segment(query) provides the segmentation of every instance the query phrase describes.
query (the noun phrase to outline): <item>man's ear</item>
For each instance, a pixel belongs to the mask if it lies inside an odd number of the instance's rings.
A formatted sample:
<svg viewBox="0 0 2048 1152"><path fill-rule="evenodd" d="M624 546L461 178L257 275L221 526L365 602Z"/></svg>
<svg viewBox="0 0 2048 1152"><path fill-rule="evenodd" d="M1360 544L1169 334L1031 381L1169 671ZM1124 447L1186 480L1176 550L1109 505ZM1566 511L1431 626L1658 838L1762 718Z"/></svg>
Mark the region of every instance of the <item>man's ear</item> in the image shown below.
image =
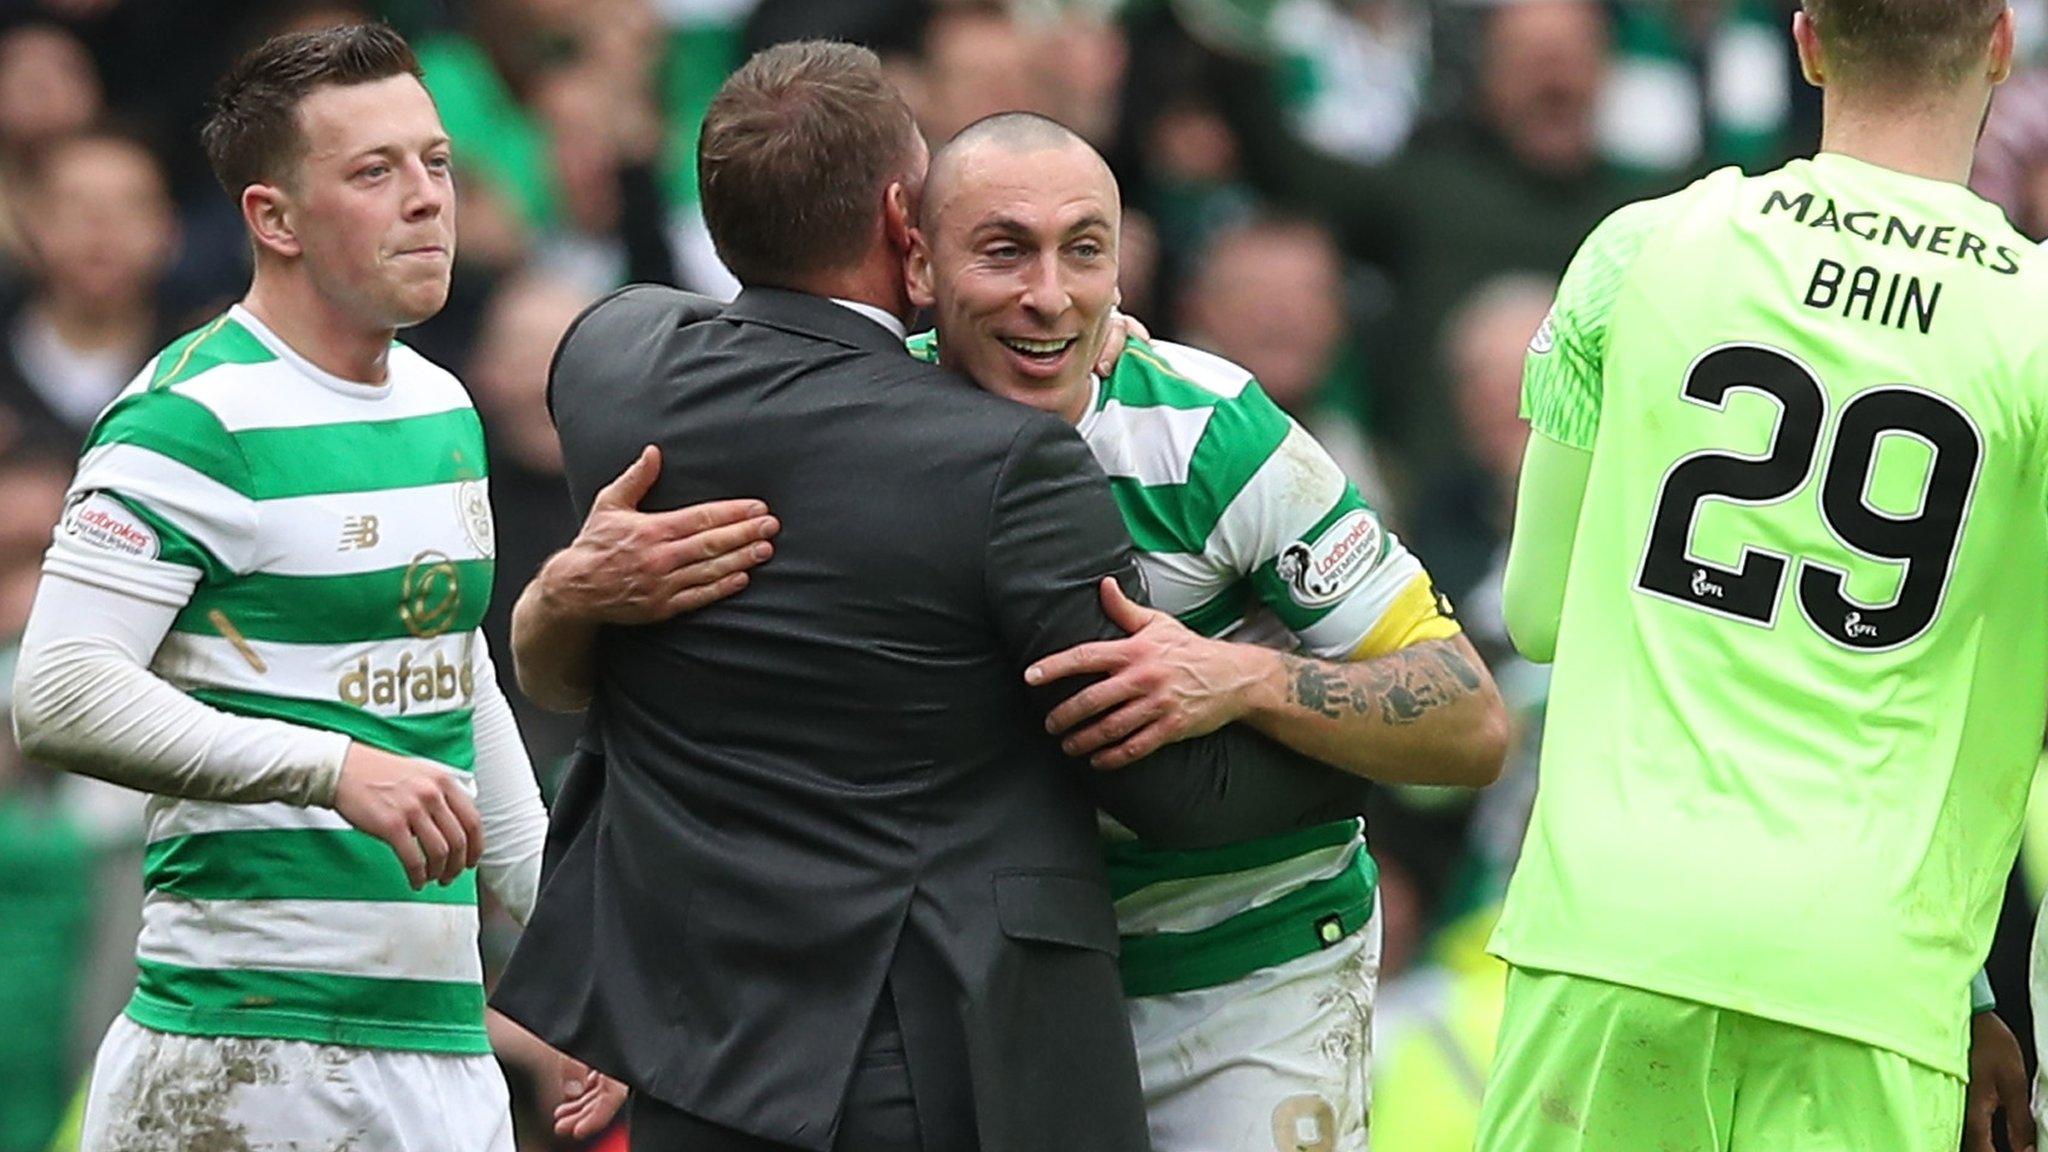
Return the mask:
<svg viewBox="0 0 2048 1152"><path fill-rule="evenodd" d="M282 189L272 184L257 183L245 187L240 198L240 206L245 224L259 249L284 257L296 257L302 253L303 247L297 235L290 196Z"/></svg>
<svg viewBox="0 0 2048 1152"><path fill-rule="evenodd" d="M920 228L912 228L909 235L910 246L905 258L906 285L910 302L920 309L932 308L936 302L930 244L927 234Z"/></svg>
<svg viewBox="0 0 2048 1152"><path fill-rule="evenodd" d="M1795 11L1792 17L1794 40L1802 74L1807 83L1815 87L1823 87L1825 83L1825 71L1823 55L1818 36L1810 19L1804 11Z"/></svg>
<svg viewBox="0 0 2048 1152"><path fill-rule="evenodd" d="M907 253L911 245L911 234L915 229L917 207L913 192L902 182L892 182L885 190L883 221L885 237L891 248L900 253Z"/></svg>
<svg viewBox="0 0 2048 1152"><path fill-rule="evenodd" d="M1994 25L1991 46L1991 69L1989 78L1992 85L2001 84L2011 75L2016 48L2016 18L2012 8L2008 7L2001 12Z"/></svg>

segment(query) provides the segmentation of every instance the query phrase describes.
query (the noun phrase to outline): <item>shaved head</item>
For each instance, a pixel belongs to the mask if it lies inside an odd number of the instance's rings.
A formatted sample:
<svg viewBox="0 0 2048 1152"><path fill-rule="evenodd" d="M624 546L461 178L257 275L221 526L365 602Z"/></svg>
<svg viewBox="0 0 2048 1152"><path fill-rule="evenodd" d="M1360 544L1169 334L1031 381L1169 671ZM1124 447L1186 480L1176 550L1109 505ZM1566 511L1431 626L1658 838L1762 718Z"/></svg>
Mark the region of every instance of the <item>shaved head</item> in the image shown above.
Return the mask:
<svg viewBox="0 0 2048 1152"><path fill-rule="evenodd" d="M932 157L921 204L920 227L933 228L944 202L950 199L963 171L970 166L973 159L993 152L1006 156L1056 150L1084 149L1114 192L1115 181L1106 162L1091 144L1077 133L1054 120L1032 112L1012 111L994 114L971 123L952 138Z"/></svg>
<svg viewBox="0 0 2048 1152"><path fill-rule="evenodd" d="M1016 112L987 117L962 130L933 158L906 268L911 303L934 310L942 362L964 372L986 389L1077 421L1090 394L1093 364L1104 344L1117 291L1120 202L1114 175L1098 152L1082 138L1057 122L1035 114Z"/></svg>

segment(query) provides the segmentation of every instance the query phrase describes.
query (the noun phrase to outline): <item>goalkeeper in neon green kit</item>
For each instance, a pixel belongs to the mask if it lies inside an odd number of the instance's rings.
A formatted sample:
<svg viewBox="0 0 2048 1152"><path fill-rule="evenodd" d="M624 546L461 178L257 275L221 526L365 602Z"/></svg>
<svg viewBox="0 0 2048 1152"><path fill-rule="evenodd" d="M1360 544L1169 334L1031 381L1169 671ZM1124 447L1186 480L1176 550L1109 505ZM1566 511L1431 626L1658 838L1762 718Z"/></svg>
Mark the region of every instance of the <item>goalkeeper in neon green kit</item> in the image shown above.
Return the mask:
<svg viewBox="0 0 2048 1152"><path fill-rule="evenodd" d="M1507 576L1507 625L1525 654L1556 663L1534 817L1492 948L1511 964L1506 1014L1480 1126L1479 1152L1954 1152L1963 1126L1973 1029L1987 1054L1970 1093L1972 1146L1989 1149L1990 1108L2002 1102L2015 1147L2033 1143L2010 1036L1968 991L1988 947L2043 729L2048 663L2048 258L1962 185L1992 88L2010 70L2014 19L2002 0L1806 0L1793 25L1805 76L1824 90L1823 152L1757 178L1725 169L1672 196L1620 209L1588 237L1530 348L1523 408L1533 427Z"/></svg>

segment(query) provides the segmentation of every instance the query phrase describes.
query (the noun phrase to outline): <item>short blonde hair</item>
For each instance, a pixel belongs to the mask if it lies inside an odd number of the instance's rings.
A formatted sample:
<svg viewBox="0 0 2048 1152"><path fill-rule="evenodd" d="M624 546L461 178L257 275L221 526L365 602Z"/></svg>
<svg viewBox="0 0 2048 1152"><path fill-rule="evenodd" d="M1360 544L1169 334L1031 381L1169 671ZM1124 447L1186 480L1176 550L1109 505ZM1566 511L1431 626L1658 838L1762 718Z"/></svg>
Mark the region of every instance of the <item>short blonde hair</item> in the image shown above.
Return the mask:
<svg viewBox="0 0 2048 1152"><path fill-rule="evenodd" d="M1993 24L2007 8L2007 0L1802 0L1802 5L1826 53L1853 80L1905 90L1956 84L1965 77L1972 65L1983 58Z"/></svg>

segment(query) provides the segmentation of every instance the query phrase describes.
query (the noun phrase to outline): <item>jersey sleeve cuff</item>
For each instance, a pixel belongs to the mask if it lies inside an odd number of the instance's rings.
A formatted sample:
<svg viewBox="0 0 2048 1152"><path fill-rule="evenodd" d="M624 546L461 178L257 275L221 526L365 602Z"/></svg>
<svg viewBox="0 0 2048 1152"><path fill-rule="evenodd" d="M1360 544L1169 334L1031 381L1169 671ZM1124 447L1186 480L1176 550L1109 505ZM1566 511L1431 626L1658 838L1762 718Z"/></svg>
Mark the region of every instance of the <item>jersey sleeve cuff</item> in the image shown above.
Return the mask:
<svg viewBox="0 0 2048 1152"><path fill-rule="evenodd" d="M306 788L299 806L333 808L343 767L353 741L344 733L308 728L307 750L312 759Z"/></svg>
<svg viewBox="0 0 2048 1152"><path fill-rule="evenodd" d="M1538 364L1532 361L1525 374L1522 413L1533 429L1567 446L1591 451L1598 430L1599 409L1593 388L1575 375L1581 369L1565 363ZM1558 357L1567 359L1569 354L1560 348Z"/></svg>
<svg viewBox="0 0 2048 1152"><path fill-rule="evenodd" d="M1981 970L1972 979L1970 987L1971 1010L1972 1014L1995 1010L1997 1004L1995 995L1986 972Z"/></svg>

